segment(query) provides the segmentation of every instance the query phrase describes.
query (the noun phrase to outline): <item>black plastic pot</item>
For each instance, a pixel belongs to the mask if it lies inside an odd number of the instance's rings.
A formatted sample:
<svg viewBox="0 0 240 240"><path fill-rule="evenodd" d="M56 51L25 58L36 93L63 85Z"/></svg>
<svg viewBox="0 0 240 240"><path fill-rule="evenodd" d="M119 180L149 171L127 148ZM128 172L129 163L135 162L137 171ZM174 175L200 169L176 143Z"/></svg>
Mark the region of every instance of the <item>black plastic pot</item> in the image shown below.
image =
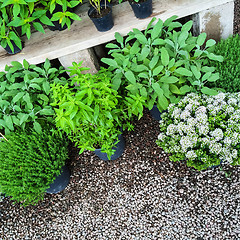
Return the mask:
<svg viewBox="0 0 240 240"><path fill-rule="evenodd" d="M152 13L152 0L148 0L146 1L137 3L133 1L129 1L130 4L133 10L136 17L140 19L143 19L149 17Z"/></svg>
<svg viewBox="0 0 240 240"><path fill-rule="evenodd" d="M65 189L68 184L69 184L70 178L70 171L66 165L64 165L61 170L61 174L55 178L54 182L52 183L46 191L47 193L51 193L52 194L60 192Z"/></svg>
<svg viewBox="0 0 240 240"><path fill-rule="evenodd" d="M167 112L165 111L160 112L158 108L157 109L157 105L154 105L152 109L150 111L151 116L156 120L160 121L162 118L161 119L161 115L163 112Z"/></svg>
<svg viewBox="0 0 240 240"><path fill-rule="evenodd" d="M100 18L94 18L93 19L92 14L96 13L96 10L91 6L88 12L88 15L93 22L99 32L104 32L110 30L114 25L112 15L112 7L107 1L106 5L109 9L110 7L110 12L106 15ZM99 5L103 8L105 7L105 3L103 2Z"/></svg>
<svg viewBox="0 0 240 240"><path fill-rule="evenodd" d="M13 53L9 46L8 44L4 49L8 52L6 53L11 54L13 55L18 53L21 52L22 49L21 49L16 45L14 41L10 40L13 45L14 49Z"/></svg>
<svg viewBox="0 0 240 240"><path fill-rule="evenodd" d="M111 160L114 160L118 158L123 154L125 147L125 142L124 138L121 133L118 137L119 141L120 140L113 149L116 150L114 154L112 155L111 156ZM109 160L106 153L101 152L101 149L97 149L96 148L95 153L100 159L107 161Z"/></svg>
<svg viewBox="0 0 240 240"><path fill-rule="evenodd" d="M67 29L67 24L64 24L62 28L61 24L58 22L60 21L53 21L51 22L55 25L53 26L51 26L47 25L48 28L52 31L62 31L66 29ZM60 12L62 12L62 6L58 4L57 4L53 12L53 13L50 13L48 10L46 14L47 16L47 17L51 19L54 13ZM67 11L72 12L73 12L73 9L69 8L68 7ZM74 20L70 19L71 20L71 24L74 22L72 21Z"/></svg>

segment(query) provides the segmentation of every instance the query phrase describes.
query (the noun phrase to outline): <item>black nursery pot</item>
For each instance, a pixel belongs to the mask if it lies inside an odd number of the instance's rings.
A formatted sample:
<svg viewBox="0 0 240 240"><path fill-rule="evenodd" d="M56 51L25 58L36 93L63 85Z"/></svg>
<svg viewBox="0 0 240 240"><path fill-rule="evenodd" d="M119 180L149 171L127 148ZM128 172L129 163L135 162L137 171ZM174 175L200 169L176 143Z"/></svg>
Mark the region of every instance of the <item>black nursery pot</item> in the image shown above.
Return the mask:
<svg viewBox="0 0 240 240"><path fill-rule="evenodd" d="M154 105L152 109L150 111L151 116L156 120L159 121L162 119L161 116L162 113L167 111L162 111L161 113L157 107L157 105Z"/></svg>
<svg viewBox="0 0 240 240"><path fill-rule="evenodd" d="M66 29L67 29L67 24L64 24L62 28L61 24L58 22L60 21L52 21L52 22L54 25L55 26L51 26L47 25L48 28L52 31L62 31ZM46 14L47 16L47 17L51 19L54 13L58 12L62 12L62 6L58 4L57 4L52 14L51 14L48 10ZM73 12L73 9L69 8L68 7L67 11L72 12ZM72 21L74 20L70 19L71 20L71 24L74 22Z"/></svg>
<svg viewBox="0 0 240 240"><path fill-rule="evenodd" d="M111 160L114 160L118 158L123 154L125 147L125 142L124 138L121 133L118 137L119 141L113 149L116 150L112 156L111 154ZM101 149L97 149L94 151L97 156L101 159L107 161L109 160L106 153L101 152Z"/></svg>
<svg viewBox="0 0 240 240"><path fill-rule="evenodd" d="M22 49L21 49L16 45L14 41L10 40L13 45L14 49L13 53L9 46L8 44L4 49L8 52L6 53L13 55L18 53L21 52Z"/></svg>
<svg viewBox="0 0 240 240"><path fill-rule="evenodd" d="M152 13L152 0L148 0L143 2L137 2L139 3L134 2L134 0L133 1L129 1L130 4L133 10L136 17L140 19L143 19L149 17Z"/></svg>
<svg viewBox="0 0 240 240"><path fill-rule="evenodd" d="M96 14L96 10L91 6L88 12L88 15L93 22L99 32L104 32L110 30L114 25L112 15L112 6L108 3L106 3L106 5L110 10L108 14L104 16L99 18L93 17L92 16L95 12ZM102 9L105 7L105 3L103 1L100 5Z"/></svg>
<svg viewBox="0 0 240 240"><path fill-rule="evenodd" d="M55 178L54 182L52 183L46 191L47 193L51 193L52 194L60 192L65 189L68 184L69 184L70 178L70 171L66 165L64 165L61 170L61 174Z"/></svg>

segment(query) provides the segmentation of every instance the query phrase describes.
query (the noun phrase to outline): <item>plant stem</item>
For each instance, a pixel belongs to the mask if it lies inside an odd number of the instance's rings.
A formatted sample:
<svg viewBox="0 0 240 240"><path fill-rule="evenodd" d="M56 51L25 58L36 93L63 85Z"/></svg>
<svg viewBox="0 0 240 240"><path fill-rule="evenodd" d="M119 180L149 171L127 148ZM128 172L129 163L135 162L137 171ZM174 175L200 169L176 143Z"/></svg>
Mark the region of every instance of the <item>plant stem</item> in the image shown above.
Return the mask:
<svg viewBox="0 0 240 240"><path fill-rule="evenodd" d="M7 141L9 140L0 132L0 135Z"/></svg>

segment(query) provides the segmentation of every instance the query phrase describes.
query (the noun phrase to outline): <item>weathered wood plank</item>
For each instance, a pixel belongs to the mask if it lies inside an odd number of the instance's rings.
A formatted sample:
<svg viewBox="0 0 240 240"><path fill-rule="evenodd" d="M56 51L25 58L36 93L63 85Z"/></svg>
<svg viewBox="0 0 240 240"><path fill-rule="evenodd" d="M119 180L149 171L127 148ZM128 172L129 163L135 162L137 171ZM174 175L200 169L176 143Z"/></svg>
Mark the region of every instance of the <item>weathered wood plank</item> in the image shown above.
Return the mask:
<svg viewBox="0 0 240 240"><path fill-rule="evenodd" d="M80 14L82 20L81 22L75 21L69 31L67 30L60 32L52 32L46 28L46 35L38 32L33 33L30 40L25 41L25 46L21 53L10 56L6 54L4 49L0 48L0 70L3 70L5 65L10 63L12 61L21 61L25 59L32 64L37 64L45 61L46 58L53 59L61 57L85 49L113 40L115 31L121 33L119 34L126 35L133 28L137 28L141 30L145 29L150 20L154 16L164 20L173 15L179 16L179 18L191 15L219 5L234 1L232 0L157 0L153 0L153 13L151 17L142 20L136 19L128 2L125 2L119 5L113 6L114 26L110 31L103 33L98 32L92 22L88 17L86 12Z"/></svg>

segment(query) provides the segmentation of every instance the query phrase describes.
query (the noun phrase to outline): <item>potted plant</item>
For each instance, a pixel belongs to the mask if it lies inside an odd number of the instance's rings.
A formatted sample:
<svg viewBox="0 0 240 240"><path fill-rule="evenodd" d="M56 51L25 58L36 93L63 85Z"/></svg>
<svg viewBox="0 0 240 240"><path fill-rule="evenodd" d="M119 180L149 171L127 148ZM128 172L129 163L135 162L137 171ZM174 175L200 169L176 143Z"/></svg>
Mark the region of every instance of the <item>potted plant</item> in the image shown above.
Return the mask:
<svg viewBox="0 0 240 240"><path fill-rule="evenodd" d="M51 25L47 25L49 29L53 31L57 30L61 31L66 29L67 27L69 30L72 23L74 19L80 21L81 19L78 15L73 12L73 8L77 6L79 4L83 2L81 1L65 1L67 0L56 3L58 2L52 2L44 3L47 9L46 16L49 17L52 23Z"/></svg>
<svg viewBox="0 0 240 240"><path fill-rule="evenodd" d="M31 35L32 29L34 29L40 32L45 33L43 25L56 26L52 23L58 24L58 28L62 27L66 27L70 28L71 21L76 20L81 20L78 15L68 10L74 7L82 1L69 1L65 0L60 2L58 4L54 1L48 1L34 0L32 1L2 1L0 4L0 24L1 28L0 35L0 40L1 46L7 50L11 54L19 53L22 48L21 37L25 35L29 40ZM51 16L48 15L53 13L53 15ZM60 9L57 8L61 5Z"/></svg>
<svg viewBox="0 0 240 240"><path fill-rule="evenodd" d="M158 136L157 144L162 147L165 152L170 154L169 160L174 161L181 161L186 160L188 166L193 167L198 170L203 170L213 166L219 165L221 161L233 165L240 165L240 152L239 154L240 144L239 134L240 132L240 120L239 116L240 112L239 103L239 93L220 93L214 96L202 95L195 93L190 93L182 99L176 104L169 105L168 112L162 114L162 119L160 122L160 130L161 132Z"/></svg>
<svg viewBox="0 0 240 240"><path fill-rule="evenodd" d="M234 35L236 36L230 36L226 39L223 39L217 43L214 50L216 54L222 55L224 57L224 61L223 62L219 62L211 61L209 65L215 67L216 69L219 73L219 79L217 82L211 83L207 83L212 87L217 87L222 89L227 92L239 92L240 90L240 75L239 71L240 67L240 60L238 56L240 55L240 38L238 34Z"/></svg>
<svg viewBox="0 0 240 240"><path fill-rule="evenodd" d="M110 30L113 26L114 25L112 15L112 7L110 3L111 0L103 0L105 1L97 0L89 0L91 6L88 12L88 15L93 22L96 27L98 31L103 32Z"/></svg>
<svg viewBox="0 0 240 240"><path fill-rule="evenodd" d="M58 69L51 67L49 60L46 60L44 64L40 67L35 65L30 65L25 59L22 64L16 61L12 62L12 66L5 66L5 72L0 72L0 130L3 130L5 134L9 134L19 128L24 129L28 126L34 128L37 132L41 132L41 121L53 122L53 118L54 112L50 104L52 100L50 94L50 83L54 82L65 81L65 79L60 74L64 72L63 68Z"/></svg>
<svg viewBox="0 0 240 240"><path fill-rule="evenodd" d="M50 125L46 124L42 126L43 130L41 134L29 129L16 131L10 135L6 135L4 140L0 141L0 155L1 159L0 164L0 181L1 191L7 196L11 197L12 200L20 202L24 205L35 204L44 197L44 194L56 177L61 174L61 170L66 163L68 156L68 142L63 135ZM68 179L64 179L64 183L60 183L59 191L69 183L69 176Z"/></svg>
<svg viewBox="0 0 240 240"><path fill-rule="evenodd" d="M152 14L152 0L130 0L128 1L133 10L136 17L140 19L144 19L148 17Z"/></svg>
<svg viewBox="0 0 240 240"><path fill-rule="evenodd" d="M150 111L156 105L160 112L167 109L169 104L178 102L186 93L196 91L211 95L217 94L217 91L205 86L208 81L214 82L219 78L219 74L216 72L214 67L208 67L209 60L222 61L223 57L215 55L212 51L212 47L215 45L215 41L211 39L207 41L205 47L201 48L205 41L206 35L204 32L197 37L192 36L190 32L192 25L192 20L183 25L178 22L172 22L176 19L176 15L163 22L160 18L154 26L155 17L153 18L144 32L136 29L130 32L125 40L119 33L114 34L119 45L110 43L106 46L110 48L109 54L111 54L112 58L103 58L102 61L110 66L109 70L114 72L113 83L114 89L118 90L122 85L133 96L139 95L146 99L145 105ZM173 29L181 27L180 32Z"/></svg>
<svg viewBox="0 0 240 240"><path fill-rule="evenodd" d="M80 73L86 68L81 68L82 61L78 64L74 62L73 66L69 67L70 75L72 76L69 83L64 85L52 83L51 87L54 101L52 104L56 113L55 123L57 127L65 132L71 141L75 142L80 149L80 154L85 150L95 151L97 149L101 149L107 159L115 159L123 153L124 148L124 144L120 144L117 146L122 147L118 152L114 147L116 147L119 141L124 139L120 136L123 119L123 110L119 102L120 97L116 90L112 89L111 80L112 74L105 69L101 69L96 75Z"/></svg>

